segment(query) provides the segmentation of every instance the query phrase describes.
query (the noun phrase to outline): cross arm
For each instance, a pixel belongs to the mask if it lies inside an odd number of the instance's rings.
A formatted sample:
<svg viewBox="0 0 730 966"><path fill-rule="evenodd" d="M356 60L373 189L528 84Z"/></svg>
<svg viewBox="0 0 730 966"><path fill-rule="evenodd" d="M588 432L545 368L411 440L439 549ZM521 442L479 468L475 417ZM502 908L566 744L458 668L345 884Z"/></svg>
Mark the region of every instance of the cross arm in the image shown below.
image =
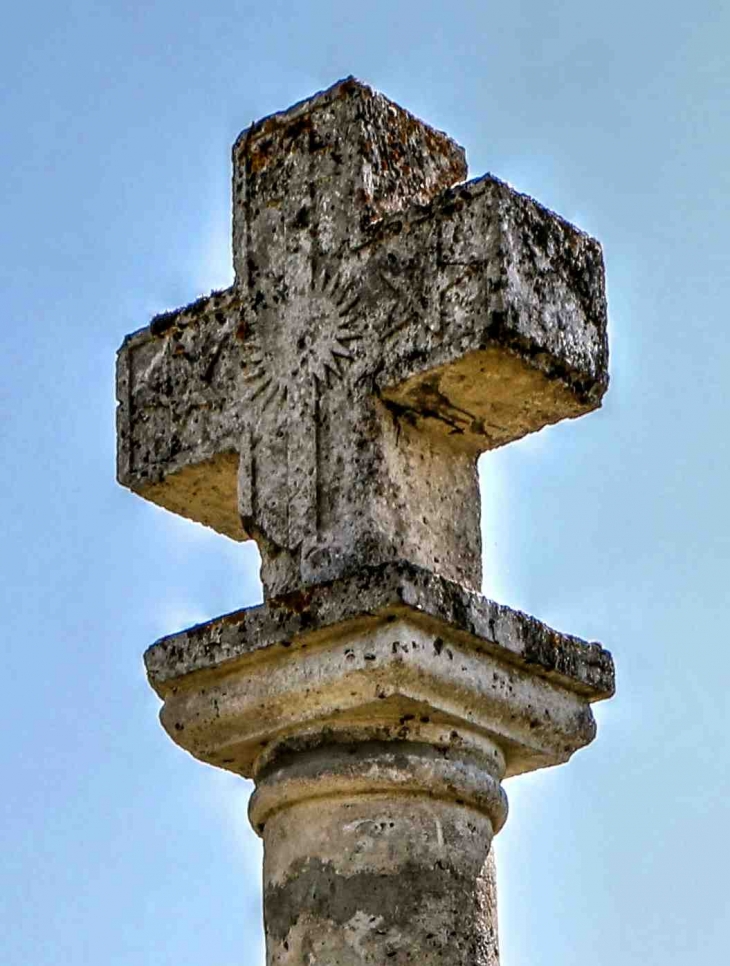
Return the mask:
<svg viewBox="0 0 730 966"><path fill-rule="evenodd" d="M499 446L563 419L577 417L598 407L608 384L607 310L602 252L599 243L530 198L489 175L445 191L427 208L413 209L408 215L381 223L371 285L382 287L382 280L399 290L397 315L380 321L384 347L376 382L380 393L394 408L463 438L470 447L481 451Z"/></svg>
<svg viewBox="0 0 730 966"><path fill-rule="evenodd" d="M245 373L240 347L242 334L240 298L235 287L201 298L184 308L156 316L149 326L127 337L119 350L117 366L117 471L119 482L152 502L239 541L248 539L238 515L236 497L239 437L245 417L243 388Z"/></svg>

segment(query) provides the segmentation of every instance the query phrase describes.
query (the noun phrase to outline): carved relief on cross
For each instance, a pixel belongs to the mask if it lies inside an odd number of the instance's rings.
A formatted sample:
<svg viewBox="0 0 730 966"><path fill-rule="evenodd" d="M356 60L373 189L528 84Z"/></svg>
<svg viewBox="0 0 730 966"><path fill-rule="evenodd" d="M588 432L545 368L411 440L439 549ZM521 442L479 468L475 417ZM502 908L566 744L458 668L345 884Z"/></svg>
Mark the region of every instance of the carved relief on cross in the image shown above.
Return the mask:
<svg viewBox="0 0 730 966"><path fill-rule="evenodd" d="M468 183L462 148L365 86L349 79L293 108L253 125L234 145L234 285L179 311L167 313L124 342L119 359L119 479L146 498L240 540L252 536L260 546L266 596L337 577L362 565L403 558L478 590L481 579L477 454L598 406L607 384L606 313L601 250L594 240L502 182L488 176Z"/></svg>

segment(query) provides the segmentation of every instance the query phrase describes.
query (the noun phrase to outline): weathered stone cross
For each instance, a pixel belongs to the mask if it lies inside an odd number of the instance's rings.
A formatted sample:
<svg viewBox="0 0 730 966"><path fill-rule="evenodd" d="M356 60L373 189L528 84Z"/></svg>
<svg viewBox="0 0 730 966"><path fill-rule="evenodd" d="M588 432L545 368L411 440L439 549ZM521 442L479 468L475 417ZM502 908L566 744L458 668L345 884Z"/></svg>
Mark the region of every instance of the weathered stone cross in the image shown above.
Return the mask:
<svg viewBox="0 0 730 966"><path fill-rule="evenodd" d="M173 738L199 758L256 779L251 820L265 838L268 964L494 964L497 956L493 884L487 861L491 839L506 817L502 777L564 761L595 733L589 703L613 692L610 655L481 598L478 453L597 407L608 383L603 258L595 240L490 175L467 183L463 149L369 88L351 79L248 128L233 147L233 287L161 316L125 341L119 356L119 480L145 497L237 540L254 538L261 550L265 603L157 643L146 656L150 680L164 700L163 723Z"/></svg>
<svg viewBox="0 0 730 966"><path fill-rule="evenodd" d="M232 288L160 317L127 342L122 353L120 480L143 496L239 540L252 536L261 548L266 595L337 577L361 564L405 559L474 588L481 588L476 455L559 420L597 407L606 385L605 309L601 252L595 241L493 177L467 183L463 151L455 143L356 81L344 81L322 95L252 126L234 145L234 254L236 280ZM238 463L238 506L234 494Z"/></svg>

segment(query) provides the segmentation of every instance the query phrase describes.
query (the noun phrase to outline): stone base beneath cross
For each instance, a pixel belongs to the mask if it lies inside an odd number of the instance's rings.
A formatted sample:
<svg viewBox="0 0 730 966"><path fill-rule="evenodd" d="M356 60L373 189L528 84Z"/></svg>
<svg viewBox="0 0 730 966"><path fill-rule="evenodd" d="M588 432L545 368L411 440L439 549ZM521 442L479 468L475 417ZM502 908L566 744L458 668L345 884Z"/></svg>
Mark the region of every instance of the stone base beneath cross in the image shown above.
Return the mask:
<svg viewBox="0 0 730 966"><path fill-rule="evenodd" d="M565 762L595 736L590 704L614 693L614 670L610 655L601 647L555 631L537 621L408 563L365 568L353 575L276 598L160 640L145 655L150 682L164 702L160 719L173 740L201 760L255 780L249 818L265 843L264 902L269 965L407 963L483 966L498 963L495 887L489 845L508 817L502 778Z"/></svg>

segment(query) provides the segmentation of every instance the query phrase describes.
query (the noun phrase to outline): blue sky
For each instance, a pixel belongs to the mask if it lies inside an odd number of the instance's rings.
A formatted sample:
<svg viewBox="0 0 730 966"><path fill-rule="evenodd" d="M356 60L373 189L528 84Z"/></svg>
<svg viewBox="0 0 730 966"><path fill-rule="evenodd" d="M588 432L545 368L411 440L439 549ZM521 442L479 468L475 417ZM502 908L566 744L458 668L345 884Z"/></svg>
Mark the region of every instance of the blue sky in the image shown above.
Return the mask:
<svg viewBox="0 0 730 966"><path fill-rule="evenodd" d="M599 709L600 739L566 767L509 782L511 818L497 841L504 966L720 963L727 957L730 766L726 608L730 553L729 382L730 224L730 5L714 0L673 7L658 0L465 2L288 3L29 0L4 12L0 41L0 291L1 578L4 679L0 813L0 961L8 966L173 966L262 966L258 846L245 818L248 784L189 759L166 738L156 721L157 699L145 683L140 654L159 635L260 599L256 552L167 515L115 486L113 357L122 337L150 317L230 281L229 150L246 124L353 73L464 143L473 177L491 170L596 235L604 244L609 286L613 383L602 411L482 458L486 593L568 631L603 641L618 661L619 696Z"/></svg>

